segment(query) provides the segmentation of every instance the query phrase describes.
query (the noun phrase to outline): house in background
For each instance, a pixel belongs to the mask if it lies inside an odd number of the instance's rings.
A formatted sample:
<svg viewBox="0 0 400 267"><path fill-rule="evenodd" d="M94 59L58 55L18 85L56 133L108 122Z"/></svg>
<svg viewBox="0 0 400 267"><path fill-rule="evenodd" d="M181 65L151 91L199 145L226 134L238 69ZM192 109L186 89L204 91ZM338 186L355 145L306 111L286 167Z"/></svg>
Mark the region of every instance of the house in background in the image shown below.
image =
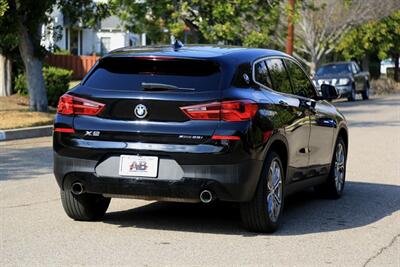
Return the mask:
<svg viewBox="0 0 400 267"><path fill-rule="evenodd" d="M56 47L60 49L69 51L73 55L93 55L91 54L103 55L112 50L123 47L130 46L142 46L146 45L146 34L136 34L123 30L123 24L117 16L111 16L100 21L97 27L93 29L84 27L79 23L72 24L67 17L62 14L61 10L56 9L51 13L52 20L51 24L43 26L42 31L42 44L51 51Z"/></svg>

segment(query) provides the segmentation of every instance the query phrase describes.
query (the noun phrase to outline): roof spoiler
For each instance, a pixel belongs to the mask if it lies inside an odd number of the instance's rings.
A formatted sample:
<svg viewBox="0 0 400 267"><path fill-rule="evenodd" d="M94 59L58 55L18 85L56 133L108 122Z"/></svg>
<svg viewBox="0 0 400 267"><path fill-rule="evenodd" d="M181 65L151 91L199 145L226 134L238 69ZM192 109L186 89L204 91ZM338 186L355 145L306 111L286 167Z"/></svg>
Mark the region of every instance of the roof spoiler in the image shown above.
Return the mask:
<svg viewBox="0 0 400 267"><path fill-rule="evenodd" d="M184 44L179 40L177 38L172 46L172 48L176 51L178 51L180 48L184 47Z"/></svg>

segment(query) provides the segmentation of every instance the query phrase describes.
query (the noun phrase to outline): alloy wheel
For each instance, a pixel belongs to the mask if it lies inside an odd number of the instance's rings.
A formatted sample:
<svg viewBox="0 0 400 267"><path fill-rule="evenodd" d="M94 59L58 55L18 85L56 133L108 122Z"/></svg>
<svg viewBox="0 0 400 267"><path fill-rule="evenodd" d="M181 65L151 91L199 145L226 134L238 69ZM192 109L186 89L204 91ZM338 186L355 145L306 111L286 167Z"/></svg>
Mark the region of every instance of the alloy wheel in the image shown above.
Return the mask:
<svg viewBox="0 0 400 267"><path fill-rule="evenodd" d="M335 184L337 192L341 192L343 188L344 183L345 167L345 150L343 146L340 142L337 146L335 154L335 159L334 174Z"/></svg>
<svg viewBox="0 0 400 267"><path fill-rule="evenodd" d="M267 209L268 215L272 222L276 222L279 217L281 211L282 203L282 174L281 167L279 161L275 159L271 163L268 174L267 187L268 191L267 200Z"/></svg>

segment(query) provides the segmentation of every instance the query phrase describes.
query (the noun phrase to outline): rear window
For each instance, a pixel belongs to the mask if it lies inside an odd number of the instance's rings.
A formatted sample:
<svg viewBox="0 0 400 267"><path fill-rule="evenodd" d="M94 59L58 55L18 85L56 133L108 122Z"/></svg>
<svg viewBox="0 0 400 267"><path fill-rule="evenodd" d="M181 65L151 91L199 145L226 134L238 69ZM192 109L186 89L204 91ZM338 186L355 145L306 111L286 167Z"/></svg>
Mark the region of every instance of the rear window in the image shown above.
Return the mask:
<svg viewBox="0 0 400 267"><path fill-rule="evenodd" d="M183 88L192 88L197 91L219 90L220 72L219 65L214 62L202 60L174 59L152 60L148 58L104 58L99 63L84 83L85 86L98 89L117 90L123 90L138 91L143 90L142 83L159 83L171 85Z"/></svg>

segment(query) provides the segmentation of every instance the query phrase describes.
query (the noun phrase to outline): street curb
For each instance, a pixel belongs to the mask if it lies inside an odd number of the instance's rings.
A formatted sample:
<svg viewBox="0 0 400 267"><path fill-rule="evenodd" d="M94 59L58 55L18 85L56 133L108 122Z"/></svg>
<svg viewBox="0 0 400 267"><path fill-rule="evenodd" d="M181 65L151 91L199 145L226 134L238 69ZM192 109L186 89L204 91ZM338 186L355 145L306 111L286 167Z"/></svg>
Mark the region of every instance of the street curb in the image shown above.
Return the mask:
<svg viewBox="0 0 400 267"><path fill-rule="evenodd" d="M36 137L51 136L53 131L53 126L49 125L48 126L44 126L32 127L15 129L5 130L0 130L0 142L5 141L19 139L31 138Z"/></svg>

